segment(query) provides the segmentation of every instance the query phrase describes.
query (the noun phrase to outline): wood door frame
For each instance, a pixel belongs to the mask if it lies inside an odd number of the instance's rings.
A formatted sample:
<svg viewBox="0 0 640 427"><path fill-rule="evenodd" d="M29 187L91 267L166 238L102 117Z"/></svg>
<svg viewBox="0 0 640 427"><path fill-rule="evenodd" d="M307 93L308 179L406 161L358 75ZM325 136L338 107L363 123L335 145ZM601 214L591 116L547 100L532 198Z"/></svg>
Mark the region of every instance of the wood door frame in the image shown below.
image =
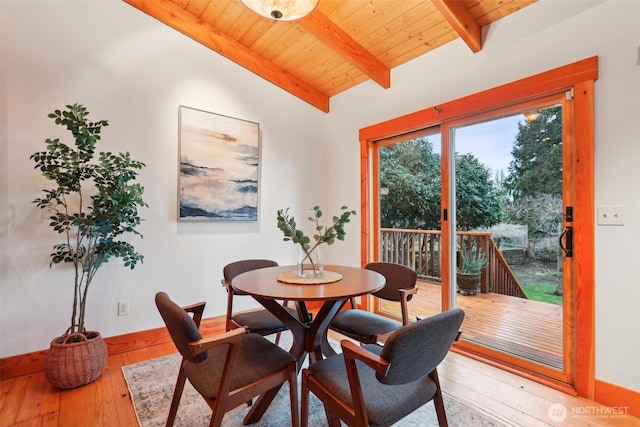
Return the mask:
<svg viewBox="0 0 640 427"><path fill-rule="evenodd" d="M555 387L590 399L594 399L595 349L595 274L594 269L595 253L594 230L594 83L598 76L598 56L586 59L449 102L412 113L361 129L359 133L361 162L361 261L363 265L373 259L374 250L379 244L376 230L380 221L378 212L371 209L374 204L371 199L378 193L377 180L371 178L377 169L376 141L434 126L491 110L574 89L573 103L575 150L572 154L575 159L575 210L580 213L574 218L575 236L574 246L580 248L575 255L576 298L575 323L581 326L575 331L575 386L568 387L551 380L547 376L528 367L524 369L512 363L493 360L490 356L476 354L472 349L467 350L469 355L483 359L487 362ZM443 283L448 283L449 277L448 259L443 259ZM442 221L442 238L450 234L448 221ZM450 188L444 181L449 175L448 165L442 170L443 188ZM443 307L447 307L449 295L443 287ZM450 207L443 204L441 214Z"/></svg>

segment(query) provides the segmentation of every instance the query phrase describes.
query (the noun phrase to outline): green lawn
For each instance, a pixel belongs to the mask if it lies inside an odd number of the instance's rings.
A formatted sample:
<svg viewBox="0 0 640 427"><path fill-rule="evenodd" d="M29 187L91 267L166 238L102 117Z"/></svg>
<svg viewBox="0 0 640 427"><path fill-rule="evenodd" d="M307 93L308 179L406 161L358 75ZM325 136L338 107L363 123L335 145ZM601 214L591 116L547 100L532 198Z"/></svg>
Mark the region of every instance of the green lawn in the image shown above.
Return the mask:
<svg viewBox="0 0 640 427"><path fill-rule="evenodd" d="M529 299L558 305L562 305L563 296L555 295L554 293L556 289L556 286L551 284L530 284L523 288L526 294Z"/></svg>

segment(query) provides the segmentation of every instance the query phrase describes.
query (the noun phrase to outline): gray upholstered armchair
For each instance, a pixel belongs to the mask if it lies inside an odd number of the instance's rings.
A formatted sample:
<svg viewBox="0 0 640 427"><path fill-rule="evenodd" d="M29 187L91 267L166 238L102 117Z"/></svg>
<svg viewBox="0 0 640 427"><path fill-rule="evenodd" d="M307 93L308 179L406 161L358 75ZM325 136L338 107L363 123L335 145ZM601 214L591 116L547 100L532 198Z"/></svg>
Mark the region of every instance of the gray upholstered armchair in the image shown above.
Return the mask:
<svg viewBox="0 0 640 427"><path fill-rule="evenodd" d="M233 308L234 296L246 295L234 289L231 285L233 278L242 273L262 268L279 266L275 261L262 259L247 259L233 262L226 265L223 269L223 279L220 281L227 291L227 303L226 322L225 326L227 331L237 328L244 328L250 331L264 336L276 334L276 344L279 344L280 333L288 329L286 325L270 312L262 308L245 312L235 313ZM293 316L298 317L297 308L285 307ZM286 306L286 301L282 303Z"/></svg>
<svg viewBox="0 0 640 427"><path fill-rule="evenodd" d="M296 359L289 353L258 334L248 333L241 328L204 339L199 332L199 325L205 306L204 302L182 308L172 301L166 293L158 292L155 298L156 305L177 348L183 357L166 425L171 427L175 419L185 383L187 379L202 396L213 411L210 426L220 426L225 413L252 398L272 390L277 391L285 382L289 383L292 426L297 427L299 423L298 408L297 373ZM262 414L258 412L265 410L258 405L254 405L245 418L245 424L250 420L258 421Z"/></svg>
<svg viewBox="0 0 640 427"><path fill-rule="evenodd" d="M302 383L302 403L301 425L306 427L308 423L309 393L316 395L325 406L330 426L339 426L342 419L350 427L379 426L391 426L433 399L440 427L448 426L443 399L436 368L446 356L457 335L464 317L464 312L456 308L404 326L391 334L383 347L373 344L361 347L347 340L341 342L343 352L313 364L303 370Z"/></svg>
<svg viewBox="0 0 640 427"><path fill-rule="evenodd" d="M354 299L351 300L352 309L341 311L335 316L330 325L331 330L365 344L373 344L384 340L386 335L409 323L408 302L418 290L417 283L417 273L412 269L404 265L386 262L374 262L367 264L364 268L381 273L387 281L383 288L372 295L385 300L400 303L402 318L402 323L396 320L367 311L356 308Z"/></svg>

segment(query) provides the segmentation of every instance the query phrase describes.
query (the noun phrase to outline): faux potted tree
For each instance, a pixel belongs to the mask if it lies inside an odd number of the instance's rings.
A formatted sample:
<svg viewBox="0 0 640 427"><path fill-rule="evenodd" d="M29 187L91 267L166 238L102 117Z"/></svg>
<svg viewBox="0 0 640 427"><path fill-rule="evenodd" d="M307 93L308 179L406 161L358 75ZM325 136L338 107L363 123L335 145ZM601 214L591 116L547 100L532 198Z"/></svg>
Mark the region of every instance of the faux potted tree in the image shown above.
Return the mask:
<svg viewBox="0 0 640 427"><path fill-rule="evenodd" d="M482 249L476 245L468 246L463 247L460 253L460 264L457 268L457 272L456 276L458 290L465 295L476 295L480 290L481 278L481 274L487 263L486 256Z"/></svg>
<svg viewBox="0 0 640 427"><path fill-rule="evenodd" d="M143 258L130 243L119 239L126 234L131 233L142 236L135 228L142 222L137 208L147 206L142 197L144 188L136 182L137 171L145 167L143 163L133 160L128 153L101 152L96 156L96 144L100 139L101 129L109 124L106 120L91 122L88 118L88 111L82 104L67 105L67 110L58 110L48 115L57 125L64 126L72 135L75 141L74 146L68 145L57 139L46 139L46 150L34 153L31 158L44 177L53 182L53 188L43 190L46 195L33 201L36 205L48 213L52 229L61 235L62 241L53 245L50 265L68 262L73 268L73 294L70 326L64 334L52 340L45 361L45 375L55 387L66 389L88 384L98 378L106 365L107 355L106 345L99 332L86 330L85 324L88 290L99 268L111 258L122 258L125 266L133 269Z"/></svg>

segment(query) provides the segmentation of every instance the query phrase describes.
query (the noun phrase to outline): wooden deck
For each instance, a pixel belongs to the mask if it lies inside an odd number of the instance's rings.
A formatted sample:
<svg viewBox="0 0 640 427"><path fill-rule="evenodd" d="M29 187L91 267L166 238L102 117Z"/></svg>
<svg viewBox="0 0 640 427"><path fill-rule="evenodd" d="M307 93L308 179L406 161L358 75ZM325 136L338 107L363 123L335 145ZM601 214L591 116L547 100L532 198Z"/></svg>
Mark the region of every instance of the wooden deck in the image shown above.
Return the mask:
<svg viewBox="0 0 640 427"><path fill-rule="evenodd" d="M514 355L538 362L554 368L562 369L562 306L491 293L484 293L471 296L457 294L457 305L465 311L465 319L463 325L463 339ZM427 282L419 281L419 291L409 304L411 317L415 319L415 315L429 316L441 311L441 298L440 285ZM399 305L385 302L381 305L383 311L399 314Z"/></svg>

